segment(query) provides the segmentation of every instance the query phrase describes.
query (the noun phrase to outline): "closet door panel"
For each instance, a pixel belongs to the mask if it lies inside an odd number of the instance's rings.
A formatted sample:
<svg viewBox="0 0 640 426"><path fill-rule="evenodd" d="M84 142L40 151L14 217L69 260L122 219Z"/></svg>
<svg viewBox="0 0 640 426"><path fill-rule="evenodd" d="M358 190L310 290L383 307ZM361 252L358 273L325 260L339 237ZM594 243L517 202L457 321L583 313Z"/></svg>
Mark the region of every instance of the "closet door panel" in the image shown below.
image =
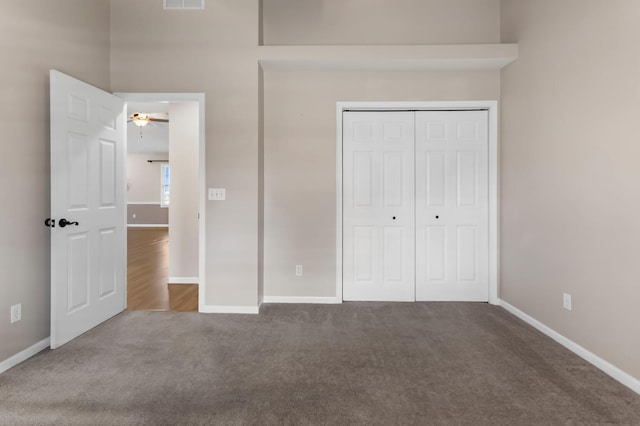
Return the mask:
<svg viewBox="0 0 640 426"><path fill-rule="evenodd" d="M416 111L416 142L415 146L416 170L416 300L465 301L488 301L488 115L486 111Z"/></svg>
<svg viewBox="0 0 640 426"><path fill-rule="evenodd" d="M345 112L343 118L343 300L348 301L411 301L415 300L414 164L414 112Z"/></svg>

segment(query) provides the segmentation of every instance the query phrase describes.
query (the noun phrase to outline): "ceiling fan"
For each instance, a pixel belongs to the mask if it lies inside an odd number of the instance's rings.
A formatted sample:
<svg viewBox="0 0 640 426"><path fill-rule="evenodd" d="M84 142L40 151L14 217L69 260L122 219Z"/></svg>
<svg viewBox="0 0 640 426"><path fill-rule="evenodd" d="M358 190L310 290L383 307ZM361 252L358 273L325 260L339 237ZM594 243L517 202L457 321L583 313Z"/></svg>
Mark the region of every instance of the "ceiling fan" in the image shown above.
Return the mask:
<svg viewBox="0 0 640 426"><path fill-rule="evenodd" d="M141 128L145 126L150 123L169 123L168 114L164 113L142 113L138 112L130 115L127 122L132 122Z"/></svg>

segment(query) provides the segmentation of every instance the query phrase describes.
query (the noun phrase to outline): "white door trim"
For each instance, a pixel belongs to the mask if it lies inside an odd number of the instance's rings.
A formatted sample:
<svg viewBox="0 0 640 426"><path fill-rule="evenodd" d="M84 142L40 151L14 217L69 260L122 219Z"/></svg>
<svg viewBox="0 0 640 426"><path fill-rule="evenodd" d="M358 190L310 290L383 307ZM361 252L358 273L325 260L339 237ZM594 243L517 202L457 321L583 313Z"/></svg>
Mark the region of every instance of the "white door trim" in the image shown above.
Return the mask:
<svg viewBox="0 0 640 426"><path fill-rule="evenodd" d="M206 204L205 189L206 185L205 174L205 149L206 145L205 134L205 93L127 93L119 92L114 94L127 102L198 102L199 106L199 251L198 308L199 312L205 312L205 270L206 258L205 254L206 244Z"/></svg>
<svg viewBox="0 0 640 426"><path fill-rule="evenodd" d="M342 162L343 150L343 128L342 115L345 110L359 110L363 111L392 110L487 110L489 117L488 134L489 148L489 267L489 304L499 305L498 288L498 264L499 246L498 209L499 203L498 180L499 174L498 159L498 102L494 100L487 101L454 101L412 102L336 102L336 241L336 297L342 301L343 287L343 241L342 201L343 193L343 166Z"/></svg>

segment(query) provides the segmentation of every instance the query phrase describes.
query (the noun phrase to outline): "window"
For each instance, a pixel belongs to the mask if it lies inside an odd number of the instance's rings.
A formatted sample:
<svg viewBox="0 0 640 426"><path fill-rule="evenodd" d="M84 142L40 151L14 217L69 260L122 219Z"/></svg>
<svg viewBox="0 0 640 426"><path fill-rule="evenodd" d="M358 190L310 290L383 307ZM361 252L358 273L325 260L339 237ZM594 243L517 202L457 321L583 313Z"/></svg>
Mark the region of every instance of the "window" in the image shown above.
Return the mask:
<svg viewBox="0 0 640 426"><path fill-rule="evenodd" d="M169 164L162 164L161 167L161 207L169 207L170 197L170 168Z"/></svg>

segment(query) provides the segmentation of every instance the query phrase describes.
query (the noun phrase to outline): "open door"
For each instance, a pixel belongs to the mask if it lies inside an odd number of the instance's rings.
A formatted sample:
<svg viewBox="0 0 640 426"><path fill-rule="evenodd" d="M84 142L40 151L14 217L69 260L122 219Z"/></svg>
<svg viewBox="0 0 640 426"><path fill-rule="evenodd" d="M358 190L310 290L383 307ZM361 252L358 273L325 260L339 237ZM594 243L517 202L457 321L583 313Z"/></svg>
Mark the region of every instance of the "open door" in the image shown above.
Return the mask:
<svg viewBox="0 0 640 426"><path fill-rule="evenodd" d="M46 221L51 230L51 348L55 349L124 310L126 303L126 238L125 163L126 149L125 142L126 120L122 99L52 69L50 74L51 166L51 218Z"/></svg>

